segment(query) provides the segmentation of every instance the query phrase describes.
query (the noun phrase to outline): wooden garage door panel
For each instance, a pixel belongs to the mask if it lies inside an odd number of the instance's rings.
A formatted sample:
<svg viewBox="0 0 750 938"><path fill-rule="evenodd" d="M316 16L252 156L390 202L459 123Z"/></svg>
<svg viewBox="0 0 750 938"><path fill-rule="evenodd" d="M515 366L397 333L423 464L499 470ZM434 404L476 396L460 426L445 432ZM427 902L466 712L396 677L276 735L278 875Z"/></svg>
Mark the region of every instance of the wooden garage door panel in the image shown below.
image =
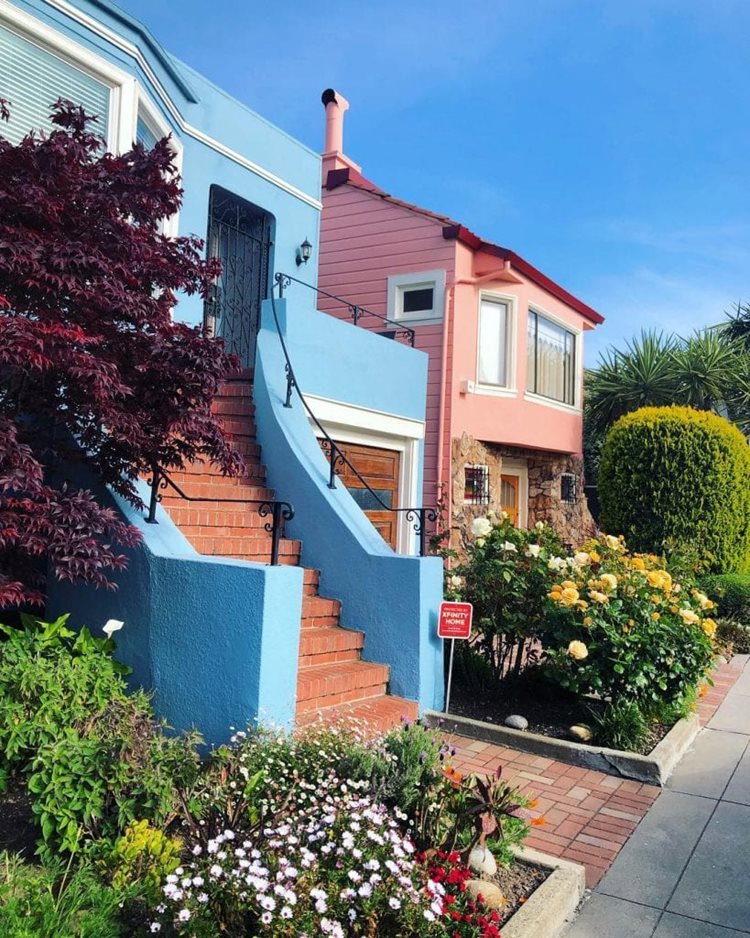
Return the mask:
<svg viewBox="0 0 750 938"><path fill-rule="evenodd" d="M335 440L336 445L383 503L394 508L399 506L400 452L381 448L341 442ZM375 527L387 542L395 549L397 537L396 515L380 506L377 499L363 486L361 481L348 465L344 464L339 476Z"/></svg>

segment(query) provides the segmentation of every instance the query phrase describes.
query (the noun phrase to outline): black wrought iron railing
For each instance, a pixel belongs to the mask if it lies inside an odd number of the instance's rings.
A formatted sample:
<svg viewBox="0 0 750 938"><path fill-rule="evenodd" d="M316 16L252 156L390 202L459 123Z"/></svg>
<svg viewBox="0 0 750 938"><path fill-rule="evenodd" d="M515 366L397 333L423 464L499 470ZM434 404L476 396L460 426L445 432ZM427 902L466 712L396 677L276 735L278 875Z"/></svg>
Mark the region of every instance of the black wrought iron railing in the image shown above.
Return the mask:
<svg viewBox="0 0 750 938"><path fill-rule="evenodd" d="M200 497L187 494L161 467L153 466L151 472L151 477L148 481L151 491L146 521L150 524L158 523L156 516L157 505L162 501L162 492L168 488L172 490L181 498L189 502L213 502L232 503L257 506L258 514L261 518L270 517L262 529L271 535L271 565L278 565L279 543L284 533L284 525L294 517L294 509L290 502L273 499L217 498L208 496Z"/></svg>
<svg viewBox="0 0 750 938"><path fill-rule="evenodd" d="M279 288L279 298L283 298L283 290L293 282L301 285L345 307L353 324L358 326L362 320L367 318L376 319L384 324L393 327L388 334L395 338L401 337L407 340L413 348L415 344L415 330L406 326L401 322L390 319L382 314L373 311L304 281L287 274L275 274L275 281Z"/></svg>
<svg viewBox="0 0 750 938"><path fill-rule="evenodd" d="M420 555L425 556L427 552L428 538L427 524L436 524L438 519L439 509L427 506L411 507L393 507L385 502L369 484L327 432L315 415L304 396L297 382L287 345L281 327L276 308L273 288L270 296L274 321L285 361L285 372L287 385L284 406L289 409L292 405L292 397L295 393L321 436L321 447L329 462L329 475L328 488L336 489L336 480L345 465L378 505L378 511L389 512L397 516L403 516L418 538ZM283 273L276 273L275 284L279 290L279 298L283 298L283 290L295 278Z"/></svg>

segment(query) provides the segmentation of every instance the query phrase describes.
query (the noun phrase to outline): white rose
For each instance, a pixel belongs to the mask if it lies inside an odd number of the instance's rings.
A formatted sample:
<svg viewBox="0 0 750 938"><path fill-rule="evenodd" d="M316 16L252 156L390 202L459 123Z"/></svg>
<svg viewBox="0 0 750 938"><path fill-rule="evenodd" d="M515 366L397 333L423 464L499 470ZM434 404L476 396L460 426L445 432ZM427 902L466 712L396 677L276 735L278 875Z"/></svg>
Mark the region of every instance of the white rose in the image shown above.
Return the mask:
<svg viewBox="0 0 750 938"><path fill-rule="evenodd" d="M485 544L485 538L481 537L475 541L476 546L480 548L482 548Z"/></svg>
<svg viewBox="0 0 750 938"><path fill-rule="evenodd" d="M545 524L543 521L540 521L536 522L535 527L538 530L543 530L545 526Z"/></svg>
<svg viewBox="0 0 750 938"><path fill-rule="evenodd" d="M567 561L563 558L556 556L550 558L548 564L548 568L553 571L559 571L565 569L567 566Z"/></svg>
<svg viewBox="0 0 750 938"><path fill-rule="evenodd" d="M526 552L526 556L529 557L538 558L541 550L541 546L537 544L531 544L527 546Z"/></svg>
<svg viewBox="0 0 750 938"><path fill-rule="evenodd" d="M463 582L462 578L457 575L452 575L449 579L449 584L453 589L458 589L462 586Z"/></svg>
<svg viewBox="0 0 750 938"><path fill-rule="evenodd" d="M517 546L511 542L507 541L502 545L502 549L507 552L517 552Z"/></svg>
<svg viewBox="0 0 750 938"><path fill-rule="evenodd" d="M476 537L485 537L491 533L492 525L490 521L486 518L481 517L476 519L472 522L471 529L472 535Z"/></svg>
<svg viewBox="0 0 750 938"><path fill-rule="evenodd" d="M586 565L590 563L590 555L586 552L581 551L576 553L573 558L573 563L577 566L582 566Z"/></svg>

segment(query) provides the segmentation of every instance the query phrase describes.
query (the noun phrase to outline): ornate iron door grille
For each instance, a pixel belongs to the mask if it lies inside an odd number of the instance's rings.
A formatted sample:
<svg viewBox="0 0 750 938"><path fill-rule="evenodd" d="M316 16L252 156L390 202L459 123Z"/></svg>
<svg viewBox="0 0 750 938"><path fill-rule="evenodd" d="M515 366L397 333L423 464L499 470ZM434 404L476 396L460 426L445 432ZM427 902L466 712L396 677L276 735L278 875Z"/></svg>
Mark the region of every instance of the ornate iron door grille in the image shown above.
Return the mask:
<svg viewBox="0 0 750 938"><path fill-rule="evenodd" d="M237 355L243 368L252 368L254 364L261 303L268 296L269 280L269 260L271 244L271 216L252 204L217 186L211 186L210 193L208 237L208 257L218 257L222 264L222 273L215 283L212 294L206 302L204 313L206 325L210 333L223 339L227 351Z"/></svg>

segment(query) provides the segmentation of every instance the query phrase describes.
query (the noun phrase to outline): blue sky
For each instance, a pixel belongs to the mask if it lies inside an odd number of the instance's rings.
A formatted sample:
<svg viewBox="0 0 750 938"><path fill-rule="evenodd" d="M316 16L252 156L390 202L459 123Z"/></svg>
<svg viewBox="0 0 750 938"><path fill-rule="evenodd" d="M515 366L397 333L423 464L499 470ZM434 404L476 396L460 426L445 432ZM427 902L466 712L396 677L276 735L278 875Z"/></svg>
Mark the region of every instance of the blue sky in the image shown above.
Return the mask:
<svg viewBox="0 0 750 938"><path fill-rule="evenodd" d="M320 92L333 85L352 102L346 121L345 149L369 178L397 196L454 216L478 234L513 249L605 315L608 322L587 340L589 364L608 343L621 344L643 327L683 333L718 320L739 299L750 301L750 2L743 0L338 0L214 1L121 0L121 6L146 24L165 47L269 119L316 150L322 146L323 118Z"/></svg>

